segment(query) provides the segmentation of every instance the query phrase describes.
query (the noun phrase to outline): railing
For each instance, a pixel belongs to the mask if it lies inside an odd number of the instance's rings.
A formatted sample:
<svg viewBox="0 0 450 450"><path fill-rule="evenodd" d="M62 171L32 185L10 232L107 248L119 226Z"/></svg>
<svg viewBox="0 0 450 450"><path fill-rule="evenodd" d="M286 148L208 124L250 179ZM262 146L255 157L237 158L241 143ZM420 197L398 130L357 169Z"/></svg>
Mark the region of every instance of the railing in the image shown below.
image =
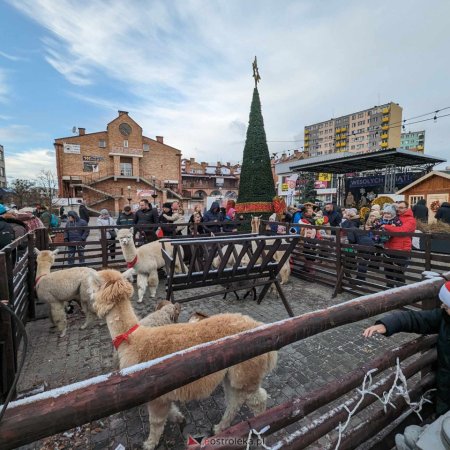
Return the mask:
<svg viewBox="0 0 450 450"><path fill-rule="evenodd" d="M372 317L384 312L436 297L445 280L440 276L392 291L373 294L325 309L267 325L170 355L158 361L145 362L124 370L53 390L10 405L0 425L0 441L5 449L11 449L139 405L210 374L333 328ZM321 408L321 416L306 428L302 428L284 437L269 438L273 449L282 448L301 448L329 432L347 417L348 407L356 404L356 400L344 397L342 406L333 407L331 402L348 394L361 384L368 370L378 368L377 373L395 365L396 358L402 360L432 348L436 341L435 336L413 340L397 348L336 380L316 391L277 406L256 417L229 428L216 437L246 437L252 429L266 429L264 437L296 422ZM350 428L345 432L340 448L353 448L370 439L395 420L403 420L407 407L401 397L394 400L395 409L388 407L387 414L381 406L371 413L370 419ZM431 349L402 368L405 376L410 379L410 394L413 401L435 384L434 373L428 371L436 360L436 353ZM394 376L383 374L382 378L377 380L376 391L379 395L391 386ZM359 405L360 409L366 408L373 401L367 398ZM215 444L206 443L201 448L218 448ZM232 448L245 448L247 442L243 439L239 445ZM421 417L428 417L431 409L424 409ZM336 447L336 433L331 438L332 448ZM419 379L411 377L421 371L425 374ZM384 448L392 448L383 441ZM444 275L450 279L450 271ZM219 448L231 448L223 444Z"/></svg>
<svg viewBox="0 0 450 450"><path fill-rule="evenodd" d="M333 286L335 294L345 291L361 294L371 293L397 286L401 286L421 281L421 275L424 270L442 273L450 268L450 235L437 233L386 233L357 230L358 234L365 235L406 236L420 243L420 248L409 251L388 250L382 246L367 246L347 243L345 237L346 230L336 227L304 225L294 225L300 228L315 228L318 234L322 229L327 234L320 239L301 237L299 243L292 256L292 271L295 276L310 281L318 281ZM291 225L287 223L262 221L261 228L283 226L288 234Z"/></svg>

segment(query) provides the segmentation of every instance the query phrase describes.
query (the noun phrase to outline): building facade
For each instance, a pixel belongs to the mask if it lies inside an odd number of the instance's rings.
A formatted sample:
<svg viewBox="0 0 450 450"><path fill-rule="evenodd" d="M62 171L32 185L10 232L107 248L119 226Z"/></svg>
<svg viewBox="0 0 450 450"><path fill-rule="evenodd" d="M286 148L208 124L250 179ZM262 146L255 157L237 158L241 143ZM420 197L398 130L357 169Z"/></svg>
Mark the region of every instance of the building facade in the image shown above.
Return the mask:
<svg viewBox="0 0 450 450"><path fill-rule="evenodd" d="M314 124L304 127L304 148L309 151L311 157L340 152L365 153L383 149L400 147L402 109L398 104L391 102L386 104Z"/></svg>
<svg viewBox="0 0 450 450"><path fill-rule="evenodd" d="M181 163L182 192L186 207L190 210L197 204L199 204L206 209L208 197L215 197L221 199L237 199L240 173L241 168L239 164L233 165L229 162L225 163L218 162L215 164L204 162L196 162L194 157L189 159L183 159Z"/></svg>
<svg viewBox="0 0 450 450"><path fill-rule="evenodd" d="M131 118L126 111L119 111L117 117L107 125L106 131L86 133L84 128L78 128L78 135L54 139L56 157L58 184L60 197L69 198L83 198L89 208L99 211L104 208L117 215L126 204L136 206L141 198L146 198L152 203L158 205L170 199L181 200L181 151L166 144L162 136L157 136L153 139L143 135L142 127Z"/></svg>
<svg viewBox="0 0 450 450"><path fill-rule="evenodd" d="M401 137L400 150L409 150L413 151L424 152L425 138L425 130L420 131L412 132L407 132L401 133Z"/></svg>
<svg viewBox="0 0 450 450"><path fill-rule="evenodd" d="M0 147L0 188L6 187L6 176L5 163L4 148L1 144Z"/></svg>

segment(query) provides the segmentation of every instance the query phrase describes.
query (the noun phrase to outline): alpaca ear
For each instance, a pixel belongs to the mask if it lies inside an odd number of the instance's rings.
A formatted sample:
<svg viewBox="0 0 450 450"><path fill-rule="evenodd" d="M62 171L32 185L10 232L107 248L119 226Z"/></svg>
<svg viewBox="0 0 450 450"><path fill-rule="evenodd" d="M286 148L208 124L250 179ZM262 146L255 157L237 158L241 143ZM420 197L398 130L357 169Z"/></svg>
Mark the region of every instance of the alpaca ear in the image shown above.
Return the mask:
<svg viewBox="0 0 450 450"><path fill-rule="evenodd" d="M165 301L162 301L158 303L155 308L155 311L161 310L166 304Z"/></svg>
<svg viewBox="0 0 450 450"><path fill-rule="evenodd" d="M61 249L57 248L55 249L54 249L52 253L56 256L59 252L59 250Z"/></svg>
<svg viewBox="0 0 450 450"><path fill-rule="evenodd" d="M129 230L132 235L134 236L134 229L132 226Z"/></svg>
<svg viewBox="0 0 450 450"><path fill-rule="evenodd" d="M171 314L170 317L173 322L176 323L178 320L179 315L181 311L181 306L179 303L175 303Z"/></svg>
<svg viewBox="0 0 450 450"><path fill-rule="evenodd" d="M34 254L37 256L42 252L37 248L35 246L34 250Z"/></svg>
<svg viewBox="0 0 450 450"><path fill-rule="evenodd" d="M99 289L95 294L95 300L94 307L97 312L97 314L100 318L105 317L108 312L117 304L126 299L130 299L133 293L133 286L122 277L110 280L106 280L100 275L101 281L102 283Z"/></svg>

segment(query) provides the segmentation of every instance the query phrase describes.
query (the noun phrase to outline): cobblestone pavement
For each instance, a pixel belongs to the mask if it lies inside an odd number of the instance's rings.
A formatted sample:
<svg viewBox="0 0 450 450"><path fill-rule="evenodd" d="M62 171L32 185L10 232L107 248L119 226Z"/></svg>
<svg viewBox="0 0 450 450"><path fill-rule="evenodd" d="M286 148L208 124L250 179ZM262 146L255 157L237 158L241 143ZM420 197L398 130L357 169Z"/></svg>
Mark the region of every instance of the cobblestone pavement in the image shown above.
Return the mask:
<svg viewBox="0 0 450 450"><path fill-rule="evenodd" d="M265 379L264 386L269 393L268 408L319 387L355 368L370 358L380 354L404 341L407 335L401 334L389 339L379 336L368 340L361 336L363 328L374 321L370 320L356 323L328 331L285 347L279 351L279 361L276 370ZM111 371L113 366L111 341L107 327L97 324L89 330L78 330L82 322L81 312L77 309L69 318L68 332L65 338L59 338L56 333L51 333L49 319L37 320L26 325L30 343L23 373L19 383L19 393L45 384L47 390ZM120 443L127 449L139 449L148 432L148 421L146 407L140 406L20 448L25 449L117 449ZM211 434L211 426L218 422L224 410L224 396L220 387L211 398L201 401L194 401L180 407L186 418L186 424L182 429L179 425L167 424L158 449L184 449L188 434L202 436ZM179 321L186 321L193 311L202 311L208 314L224 312L241 312L267 323L286 318L287 314L280 300L268 295L259 306L250 300L238 301L230 294L225 301L219 296L183 304ZM292 278L290 282L284 289L296 315L340 303L352 297L348 293L331 300L332 288ZM139 316L143 316L154 309L155 300L146 297L142 304L133 303ZM233 423L239 422L249 416L249 411L244 407ZM298 424L276 433L280 438L296 428ZM164 281L161 280L157 298L164 299ZM325 441L323 440L311 448L323 448Z"/></svg>

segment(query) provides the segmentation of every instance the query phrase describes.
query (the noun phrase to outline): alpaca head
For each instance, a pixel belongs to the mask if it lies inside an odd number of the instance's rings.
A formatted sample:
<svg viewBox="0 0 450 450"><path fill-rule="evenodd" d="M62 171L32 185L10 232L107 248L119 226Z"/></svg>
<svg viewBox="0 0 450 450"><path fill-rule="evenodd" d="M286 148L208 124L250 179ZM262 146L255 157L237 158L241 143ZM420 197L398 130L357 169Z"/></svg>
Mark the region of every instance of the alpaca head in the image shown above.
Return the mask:
<svg viewBox="0 0 450 450"><path fill-rule="evenodd" d="M210 316L202 312L197 311L193 313L192 313L188 321L190 323L195 323L210 317Z"/></svg>
<svg viewBox="0 0 450 450"><path fill-rule="evenodd" d="M260 216L252 216L251 222L252 232L259 232L260 224L261 219L262 215Z"/></svg>
<svg viewBox="0 0 450 450"><path fill-rule="evenodd" d="M34 252L36 256L36 260L39 267L40 266L46 265L50 267L54 264L56 255L57 255L59 250L57 248L53 251L47 250L43 250L41 251L35 247Z"/></svg>
<svg viewBox="0 0 450 450"><path fill-rule="evenodd" d="M178 303L173 304L172 302L167 300L163 300L156 305L155 311L161 310L162 309L166 310L170 312L170 318L174 323L178 322L178 318L181 311L181 305Z"/></svg>
<svg viewBox="0 0 450 450"><path fill-rule="evenodd" d="M117 234L117 238L121 246L127 246L134 243L133 237L134 233L133 228L129 228L131 229L120 229Z"/></svg>
<svg viewBox="0 0 450 450"><path fill-rule="evenodd" d="M133 293L133 287L128 281L124 279L121 273L115 270L109 269L89 274L90 295L93 302L93 308L97 315L101 318L105 317L112 308L124 301L129 301Z"/></svg>

